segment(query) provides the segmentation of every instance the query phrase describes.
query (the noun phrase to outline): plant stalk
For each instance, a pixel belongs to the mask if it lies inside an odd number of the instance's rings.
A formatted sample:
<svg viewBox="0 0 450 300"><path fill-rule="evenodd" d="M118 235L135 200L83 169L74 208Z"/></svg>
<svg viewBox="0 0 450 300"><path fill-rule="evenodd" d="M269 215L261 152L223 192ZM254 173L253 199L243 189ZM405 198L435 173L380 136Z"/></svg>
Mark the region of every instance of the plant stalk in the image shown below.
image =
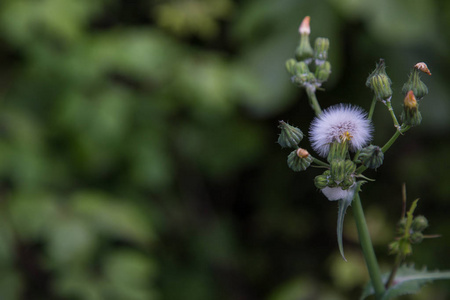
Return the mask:
<svg viewBox="0 0 450 300"><path fill-rule="evenodd" d="M385 288L381 278L381 274L370 237L361 202L358 191L353 201L353 213L363 254L365 259L366 264L371 281L374 288L375 294L375 299L380 300L385 292Z"/></svg>
<svg viewBox="0 0 450 300"><path fill-rule="evenodd" d="M315 94L315 87L313 86L306 86L305 91L306 89L307 96L308 94L309 103L311 107L314 111L316 115L317 116L318 116L322 113L321 108L318 102L317 98Z"/></svg>

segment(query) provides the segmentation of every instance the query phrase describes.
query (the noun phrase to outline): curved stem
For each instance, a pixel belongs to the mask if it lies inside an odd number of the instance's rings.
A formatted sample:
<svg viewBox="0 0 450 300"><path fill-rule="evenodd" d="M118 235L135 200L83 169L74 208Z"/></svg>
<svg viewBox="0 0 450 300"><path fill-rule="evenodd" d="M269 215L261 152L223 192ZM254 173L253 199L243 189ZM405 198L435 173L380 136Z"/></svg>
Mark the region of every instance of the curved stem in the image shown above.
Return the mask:
<svg viewBox="0 0 450 300"><path fill-rule="evenodd" d="M307 86L305 89L307 93L309 101L309 103L311 107L314 111L316 115L317 116L321 114L321 108L318 102L317 98L315 94L315 87L313 86Z"/></svg>
<svg viewBox="0 0 450 300"><path fill-rule="evenodd" d="M386 290L382 281L381 275L371 240L364 214L359 195L359 193L357 192L353 201L353 212L358 234L359 239L366 264L371 280L373 286L375 291L375 299L380 300Z"/></svg>

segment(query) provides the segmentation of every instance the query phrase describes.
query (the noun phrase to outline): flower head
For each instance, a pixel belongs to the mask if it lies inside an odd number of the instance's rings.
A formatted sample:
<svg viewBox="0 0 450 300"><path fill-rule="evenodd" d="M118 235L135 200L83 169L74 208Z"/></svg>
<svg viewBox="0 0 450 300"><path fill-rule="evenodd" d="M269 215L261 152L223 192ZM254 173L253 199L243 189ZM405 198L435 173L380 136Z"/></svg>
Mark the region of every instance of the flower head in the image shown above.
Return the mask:
<svg viewBox="0 0 450 300"><path fill-rule="evenodd" d="M352 151L356 151L367 145L371 139L373 128L371 122L367 119L366 114L360 107L347 104L339 104L330 107L322 112L321 114L312 121L310 129L310 139L313 149L321 156L326 157L330 149L330 144L334 142L348 142L349 148Z"/></svg>

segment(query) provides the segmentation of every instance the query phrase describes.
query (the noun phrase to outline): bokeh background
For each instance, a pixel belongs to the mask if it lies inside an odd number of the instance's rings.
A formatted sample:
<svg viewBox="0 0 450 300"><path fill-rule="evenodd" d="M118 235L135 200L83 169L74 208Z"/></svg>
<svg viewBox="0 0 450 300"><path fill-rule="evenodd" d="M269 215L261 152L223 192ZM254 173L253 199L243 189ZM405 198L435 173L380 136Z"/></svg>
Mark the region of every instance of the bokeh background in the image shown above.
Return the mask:
<svg viewBox="0 0 450 300"><path fill-rule="evenodd" d="M304 16L311 15L312 39L319 36L330 38L331 77L318 97L323 108L342 101L369 108L372 97L364 82L380 57L385 59L394 90L394 109L401 114L401 89L413 64L425 60L434 75L422 76L431 93L421 102L422 125L409 131L390 149L381 168L366 173L377 181L364 186L361 196L382 270L387 272L394 258L388 255L387 243L394 238L395 225L401 214L401 184L406 183L409 201L420 198L417 212L429 218L430 226L426 233L440 233L443 237L418 244L408 261L433 269L450 269L450 158L449 126L450 2L443 0L338 0L304 1L175 0L167 1L134 0L1 0L0 5L0 299L108 299L129 300L164 299L246 299L290 300L305 299L357 299L367 278L350 209L345 222L344 241L347 263L340 258L335 236L337 205L325 199L312 184L319 170L295 173L286 167L287 150L276 144L280 118L307 130L313 117L305 93L291 84L283 63L293 55L299 39L297 29ZM375 112L375 144L383 145L394 132L389 112L379 104ZM401 299L450 299L449 282L439 282L424 288L420 294ZM301 145L310 150L306 138Z"/></svg>

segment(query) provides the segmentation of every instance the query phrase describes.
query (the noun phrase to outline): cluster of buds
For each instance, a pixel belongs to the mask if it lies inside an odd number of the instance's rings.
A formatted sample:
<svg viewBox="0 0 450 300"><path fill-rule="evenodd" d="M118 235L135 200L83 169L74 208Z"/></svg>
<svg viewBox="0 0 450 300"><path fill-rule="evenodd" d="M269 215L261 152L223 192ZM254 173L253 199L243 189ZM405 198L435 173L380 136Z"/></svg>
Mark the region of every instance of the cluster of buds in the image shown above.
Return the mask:
<svg viewBox="0 0 450 300"><path fill-rule="evenodd" d="M416 207L419 199L416 199L411 206L409 210L401 219L397 225L397 232L398 236L393 242L389 244L391 254L397 254L404 258L412 253L412 245L421 243L425 238L432 238L439 237L439 235L424 235L423 232L429 225L427 218L421 215L414 217L413 214ZM406 200L404 197L404 203Z"/></svg>
<svg viewBox="0 0 450 300"><path fill-rule="evenodd" d="M405 95L403 108L404 107L401 118L404 123L412 127L420 124L422 120L421 114L419 110L419 102L424 96L428 94L428 89L426 85L422 81L420 77L420 73L425 73L431 76L431 73L425 63L421 62L416 64L410 74L407 82L403 85L402 91Z"/></svg>
<svg viewBox="0 0 450 300"><path fill-rule="evenodd" d="M299 28L300 40L299 44L295 52L295 58L288 59L286 63L286 68L291 77L293 83L300 87L312 89L314 90L328 80L331 73L331 65L329 61L327 61L328 56L329 42L327 38L320 38L315 39L314 50L310 43L310 17L306 16L303 20ZM313 69L313 73L310 69L310 64Z"/></svg>
<svg viewBox="0 0 450 300"><path fill-rule="evenodd" d="M297 172L306 170L309 167L313 160L313 158L308 152L308 151L299 147L299 144L303 138L303 134L300 129L289 124L283 121L279 121L279 127L281 130L278 140L278 142L282 148L295 148L288 156L287 163L292 170Z"/></svg>
<svg viewBox="0 0 450 300"><path fill-rule="evenodd" d="M403 110L401 117L403 124L411 127L419 125L421 123L422 117L419 108L419 102L424 96L428 94L428 89L424 82L420 78L420 73L432 74L425 63L421 62L415 65L408 77L407 81L403 86L402 91L404 95ZM366 86L370 87L374 94L376 99L387 105L393 116L394 122L397 127L399 127L390 103L392 95L391 80L387 74L385 64L383 59L380 60L375 69L369 76L366 82Z"/></svg>

